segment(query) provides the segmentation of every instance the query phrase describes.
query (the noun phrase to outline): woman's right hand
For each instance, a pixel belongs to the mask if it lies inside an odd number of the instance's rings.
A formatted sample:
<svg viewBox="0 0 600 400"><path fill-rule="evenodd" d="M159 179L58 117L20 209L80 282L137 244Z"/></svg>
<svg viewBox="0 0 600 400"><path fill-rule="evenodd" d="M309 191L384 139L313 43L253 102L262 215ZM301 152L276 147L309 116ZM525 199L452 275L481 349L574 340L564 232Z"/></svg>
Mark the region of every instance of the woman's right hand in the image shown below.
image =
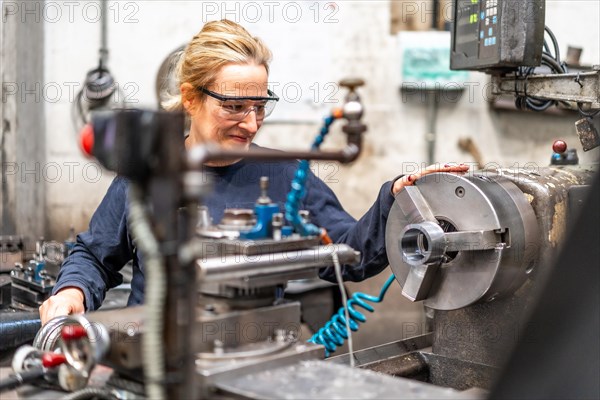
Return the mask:
<svg viewBox="0 0 600 400"><path fill-rule="evenodd" d="M85 312L84 301L84 293L79 288L73 287L67 287L62 289L57 293L46 300L39 308L41 323L43 325L50 320L58 316L83 313Z"/></svg>

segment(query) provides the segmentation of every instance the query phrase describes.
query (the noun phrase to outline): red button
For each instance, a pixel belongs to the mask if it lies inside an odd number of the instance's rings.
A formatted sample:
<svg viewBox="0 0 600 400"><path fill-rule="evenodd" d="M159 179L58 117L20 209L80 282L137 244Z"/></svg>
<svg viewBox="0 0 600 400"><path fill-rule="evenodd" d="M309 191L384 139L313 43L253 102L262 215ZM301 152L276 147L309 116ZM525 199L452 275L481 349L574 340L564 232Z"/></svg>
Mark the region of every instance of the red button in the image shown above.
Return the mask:
<svg viewBox="0 0 600 400"><path fill-rule="evenodd" d="M555 153L559 153L560 154L564 153L567 149L567 145L565 141L561 140L556 140L553 144L552 148Z"/></svg>

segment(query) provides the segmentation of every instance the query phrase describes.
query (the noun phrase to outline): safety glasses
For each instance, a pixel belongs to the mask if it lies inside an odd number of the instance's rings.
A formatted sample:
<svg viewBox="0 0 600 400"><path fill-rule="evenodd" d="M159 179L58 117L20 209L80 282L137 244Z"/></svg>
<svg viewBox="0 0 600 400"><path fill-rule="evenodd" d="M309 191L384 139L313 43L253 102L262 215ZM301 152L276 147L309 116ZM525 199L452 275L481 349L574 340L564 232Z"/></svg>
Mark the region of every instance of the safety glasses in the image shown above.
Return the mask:
<svg viewBox="0 0 600 400"><path fill-rule="evenodd" d="M270 115L274 109L279 97L275 95L272 91L267 90L268 96L227 96L214 92L200 86L198 90L220 102L220 115L224 118L231 120L238 121L244 120L250 112L254 111L257 120L262 120Z"/></svg>

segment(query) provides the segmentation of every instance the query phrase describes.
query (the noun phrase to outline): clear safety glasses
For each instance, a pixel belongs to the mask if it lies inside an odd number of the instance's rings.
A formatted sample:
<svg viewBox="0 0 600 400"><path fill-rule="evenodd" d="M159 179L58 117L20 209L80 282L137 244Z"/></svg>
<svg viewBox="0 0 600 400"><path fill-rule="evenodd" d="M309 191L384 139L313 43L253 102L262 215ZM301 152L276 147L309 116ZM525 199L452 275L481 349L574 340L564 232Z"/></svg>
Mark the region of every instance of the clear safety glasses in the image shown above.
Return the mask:
<svg viewBox="0 0 600 400"><path fill-rule="evenodd" d="M254 111L257 120L262 120L270 115L274 109L279 97L275 95L272 91L267 90L268 97L258 96L228 96L217 93L201 87L197 89L207 95L215 99L220 101L220 113L222 117L230 120L239 121L243 120L250 112Z"/></svg>

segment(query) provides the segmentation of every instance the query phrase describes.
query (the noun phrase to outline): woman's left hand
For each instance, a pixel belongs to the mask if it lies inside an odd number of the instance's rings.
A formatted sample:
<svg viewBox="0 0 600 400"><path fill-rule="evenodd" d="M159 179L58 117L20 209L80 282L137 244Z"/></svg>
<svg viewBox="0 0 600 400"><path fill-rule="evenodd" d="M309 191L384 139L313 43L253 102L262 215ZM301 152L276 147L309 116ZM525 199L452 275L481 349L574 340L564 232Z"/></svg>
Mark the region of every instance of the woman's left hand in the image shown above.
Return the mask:
<svg viewBox="0 0 600 400"><path fill-rule="evenodd" d="M428 166L428 167L424 169L408 175L405 175L395 181L392 188L392 193L395 197L405 186L410 186L414 184L416 180L428 174L439 172L459 173L463 173L469 170L469 166L464 164L456 165L445 164L444 166L437 164Z"/></svg>

